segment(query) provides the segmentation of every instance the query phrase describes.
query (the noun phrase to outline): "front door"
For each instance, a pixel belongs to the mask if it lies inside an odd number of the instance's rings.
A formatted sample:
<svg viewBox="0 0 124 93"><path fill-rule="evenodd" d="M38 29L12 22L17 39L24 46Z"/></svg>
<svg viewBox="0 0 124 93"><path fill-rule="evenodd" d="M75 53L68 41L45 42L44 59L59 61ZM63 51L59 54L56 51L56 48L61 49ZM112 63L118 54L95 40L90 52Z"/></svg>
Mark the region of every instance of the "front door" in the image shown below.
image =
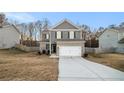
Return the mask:
<svg viewBox="0 0 124 93"><path fill-rule="evenodd" d="M56 53L56 44L52 44L52 53Z"/></svg>

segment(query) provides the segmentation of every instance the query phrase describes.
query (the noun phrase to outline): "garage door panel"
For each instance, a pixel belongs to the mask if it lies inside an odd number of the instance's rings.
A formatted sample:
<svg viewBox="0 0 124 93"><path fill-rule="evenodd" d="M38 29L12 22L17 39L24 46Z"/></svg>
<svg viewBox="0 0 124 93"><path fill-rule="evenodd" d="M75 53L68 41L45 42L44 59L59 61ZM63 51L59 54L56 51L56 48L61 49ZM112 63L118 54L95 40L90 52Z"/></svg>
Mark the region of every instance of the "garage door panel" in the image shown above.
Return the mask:
<svg viewBox="0 0 124 93"><path fill-rule="evenodd" d="M79 46L63 46L59 47L59 56L81 56L81 47Z"/></svg>

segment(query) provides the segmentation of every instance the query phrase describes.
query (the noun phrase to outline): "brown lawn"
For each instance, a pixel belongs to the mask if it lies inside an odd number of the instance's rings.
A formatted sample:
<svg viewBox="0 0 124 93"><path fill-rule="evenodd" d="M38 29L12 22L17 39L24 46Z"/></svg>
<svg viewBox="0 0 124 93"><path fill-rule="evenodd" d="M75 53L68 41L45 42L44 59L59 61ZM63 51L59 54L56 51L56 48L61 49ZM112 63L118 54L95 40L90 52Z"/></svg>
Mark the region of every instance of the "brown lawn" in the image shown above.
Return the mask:
<svg viewBox="0 0 124 93"><path fill-rule="evenodd" d="M50 59L49 56L45 55L38 55L38 54L34 52L30 53L26 53L18 50L0 50L0 80L26 80L37 81L42 80L46 81L53 80L53 81L57 80L58 76L58 60L56 59Z"/></svg>
<svg viewBox="0 0 124 93"><path fill-rule="evenodd" d="M92 61L98 63L112 67L119 70L124 71L124 54L108 53L110 54L89 54L88 58L85 58Z"/></svg>

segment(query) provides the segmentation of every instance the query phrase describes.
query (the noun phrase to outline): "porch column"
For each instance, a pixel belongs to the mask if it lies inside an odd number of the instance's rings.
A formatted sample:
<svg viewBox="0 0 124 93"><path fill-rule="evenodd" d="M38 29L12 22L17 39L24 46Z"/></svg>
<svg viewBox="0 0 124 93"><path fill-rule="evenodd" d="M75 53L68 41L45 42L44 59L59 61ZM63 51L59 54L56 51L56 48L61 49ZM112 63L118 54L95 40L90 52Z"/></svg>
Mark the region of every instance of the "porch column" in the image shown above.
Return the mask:
<svg viewBox="0 0 124 93"><path fill-rule="evenodd" d="M81 29L80 34L80 39L83 39L82 36L83 33Z"/></svg>
<svg viewBox="0 0 124 93"><path fill-rule="evenodd" d="M49 50L51 56L51 31L49 31Z"/></svg>

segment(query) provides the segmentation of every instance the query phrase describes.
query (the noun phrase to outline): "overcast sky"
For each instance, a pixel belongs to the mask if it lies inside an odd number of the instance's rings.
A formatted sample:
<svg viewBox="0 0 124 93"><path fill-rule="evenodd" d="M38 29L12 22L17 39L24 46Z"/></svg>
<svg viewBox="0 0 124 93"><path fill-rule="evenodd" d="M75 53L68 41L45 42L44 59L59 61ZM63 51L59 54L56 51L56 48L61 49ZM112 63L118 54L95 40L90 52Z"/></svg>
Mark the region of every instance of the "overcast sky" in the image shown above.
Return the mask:
<svg viewBox="0 0 124 93"><path fill-rule="evenodd" d="M10 13L6 13L7 18L19 21L20 23L24 22L28 23L26 22L30 22L38 20L42 20L44 18L50 19L49 20L51 23L53 25L60 21L61 21L61 20L66 18L70 20L76 24L85 24L91 27L92 28L97 28L101 26L103 27L107 27L109 25L113 24L117 24L117 25L121 23L122 22L124 22L124 13L122 12L30 12L26 13L22 12L21 13L15 12L8 12Z"/></svg>

